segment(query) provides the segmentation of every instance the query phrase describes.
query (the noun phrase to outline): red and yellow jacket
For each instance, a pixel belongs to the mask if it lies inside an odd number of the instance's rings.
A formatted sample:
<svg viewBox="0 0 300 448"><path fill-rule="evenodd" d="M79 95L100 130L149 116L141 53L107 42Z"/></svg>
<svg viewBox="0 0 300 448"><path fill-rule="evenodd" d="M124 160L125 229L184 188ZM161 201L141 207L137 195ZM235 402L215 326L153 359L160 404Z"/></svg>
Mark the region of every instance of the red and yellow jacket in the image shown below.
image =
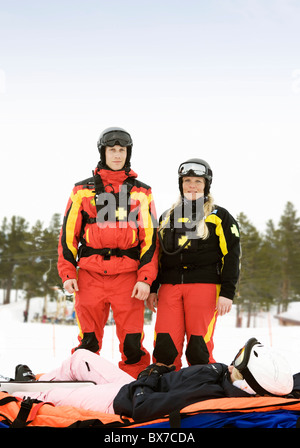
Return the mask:
<svg viewBox="0 0 300 448"><path fill-rule="evenodd" d="M127 272L138 271L137 281L143 281L151 285L157 274L157 257L155 250L157 233L156 224L156 213L151 188L136 179L138 175L134 172L116 171L95 168L93 177L77 183L74 187L68 202L60 235L58 251L58 272L63 282L68 279L76 278L77 267L107 275L113 275ZM96 195L96 191L102 191ZM102 189L98 190L100 184Z"/></svg>

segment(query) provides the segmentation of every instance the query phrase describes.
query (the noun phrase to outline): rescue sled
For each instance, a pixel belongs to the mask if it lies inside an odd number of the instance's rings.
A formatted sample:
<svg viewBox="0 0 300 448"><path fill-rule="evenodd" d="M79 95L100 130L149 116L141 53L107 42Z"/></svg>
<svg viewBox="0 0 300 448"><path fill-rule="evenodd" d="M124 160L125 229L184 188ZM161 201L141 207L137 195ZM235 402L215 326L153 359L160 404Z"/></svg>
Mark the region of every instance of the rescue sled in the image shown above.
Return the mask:
<svg viewBox="0 0 300 448"><path fill-rule="evenodd" d="M85 410L69 406L55 406L51 404L29 399L18 398L4 392L0 392L0 427L7 428L41 427L46 428L87 428L91 427L114 428L224 428L228 427L235 428L293 428L300 427L300 399L275 397L224 398L210 399L196 403L151 421L141 421L137 422L130 418L113 414L108 414Z"/></svg>

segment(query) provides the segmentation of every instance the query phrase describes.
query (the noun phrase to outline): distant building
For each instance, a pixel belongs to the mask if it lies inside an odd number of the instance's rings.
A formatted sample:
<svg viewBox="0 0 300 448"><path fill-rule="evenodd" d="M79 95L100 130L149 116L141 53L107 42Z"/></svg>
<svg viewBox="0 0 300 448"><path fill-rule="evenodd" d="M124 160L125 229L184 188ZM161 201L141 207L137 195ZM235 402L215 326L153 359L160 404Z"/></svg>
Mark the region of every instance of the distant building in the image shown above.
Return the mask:
<svg viewBox="0 0 300 448"><path fill-rule="evenodd" d="M279 324L285 326L299 326L300 324L300 304L299 302L295 302L291 304L290 304L289 308L291 308L287 311L274 316L275 318L279 320Z"/></svg>

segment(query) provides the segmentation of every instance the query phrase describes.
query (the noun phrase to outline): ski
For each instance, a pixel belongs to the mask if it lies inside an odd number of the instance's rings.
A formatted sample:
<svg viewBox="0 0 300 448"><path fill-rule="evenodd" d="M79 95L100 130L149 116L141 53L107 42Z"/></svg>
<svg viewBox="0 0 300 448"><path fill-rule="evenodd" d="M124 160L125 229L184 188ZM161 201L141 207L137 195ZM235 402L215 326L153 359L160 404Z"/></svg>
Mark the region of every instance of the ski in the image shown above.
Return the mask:
<svg viewBox="0 0 300 448"><path fill-rule="evenodd" d="M17 392L41 392L56 388L66 388L75 389L92 385L96 385L96 383L89 381L29 381L25 382L11 381L0 381L0 392L6 392L10 394Z"/></svg>

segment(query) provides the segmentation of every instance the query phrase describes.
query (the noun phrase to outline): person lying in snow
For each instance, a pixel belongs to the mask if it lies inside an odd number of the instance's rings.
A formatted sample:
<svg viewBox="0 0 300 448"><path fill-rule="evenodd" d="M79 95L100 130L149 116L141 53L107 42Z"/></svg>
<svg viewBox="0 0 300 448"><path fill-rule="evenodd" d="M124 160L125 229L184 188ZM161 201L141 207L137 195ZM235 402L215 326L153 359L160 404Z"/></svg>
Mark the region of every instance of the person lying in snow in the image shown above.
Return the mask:
<svg viewBox="0 0 300 448"><path fill-rule="evenodd" d="M60 367L40 377L38 381L91 381L97 384L74 389L55 388L39 392L30 392L26 391L26 395L39 400L50 402L56 405L66 405L90 410L127 416L137 420L148 420L166 415L175 410L179 410L193 403L208 399L230 397L249 397L253 395L300 396L300 387L299 374L293 376L286 360L278 353L272 349L264 346L255 338L251 338L240 350L229 367L222 363L216 363L190 366L174 372L175 367L158 364L152 364L140 373L137 380L126 373L100 356L84 349L77 350L73 355L63 362ZM21 371L32 381L35 377L27 366L18 365L16 369L16 381ZM24 393L20 390L12 395L23 397Z"/></svg>

